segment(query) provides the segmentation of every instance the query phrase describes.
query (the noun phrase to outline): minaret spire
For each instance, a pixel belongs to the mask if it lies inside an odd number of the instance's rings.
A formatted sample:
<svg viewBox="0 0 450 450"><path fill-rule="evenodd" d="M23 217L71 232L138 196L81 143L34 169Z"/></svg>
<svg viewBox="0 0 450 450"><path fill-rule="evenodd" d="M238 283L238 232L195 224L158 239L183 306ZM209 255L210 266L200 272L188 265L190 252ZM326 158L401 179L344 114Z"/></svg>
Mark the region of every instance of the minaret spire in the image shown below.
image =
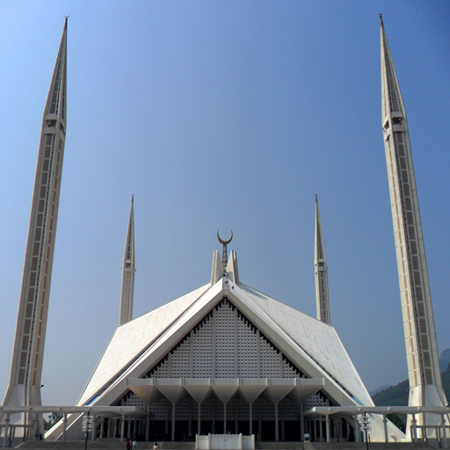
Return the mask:
<svg viewBox="0 0 450 450"><path fill-rule="evenodd" d="M317 315L317 319L329 325L331 324L328 283L327 264L323 234L319 211L317 195L315 197L315 244L314 265L315 277L316 295Z"/></svg>
<svg viewBox="0 0 450 450"><path fill-rule="evenodd" d="M394 232L406 347L410 389L409 398L409 406L443 406L447 401L442 386L431 296L419 206L406 113L398 81L388 43L381 14L380 17L382 94L382 124L389 183L390 197ZM432 424L434 415L427 417L419 417L418 425ZM408 416L408 430L414 417Z"/></svg>
<svg viewBox="0 0 450 450"><path fill-rule="evenodd" d="M134 196L132 196L130 214L125 247L122 274L122 285L120 310L119 325L122 325L132 320L133 316L134 291L135 271L135 249L134 226Z"/></svg>
<svg viewBox="0 0 450 450"><path fill-rule="evenodd" d="M67 52L67 18L66 18L59 49L45 107L43 117L28 237L24 266L23 276L9 385L4 400L4 405L13 405L28 406L41 404L41 380L53 261L58 214L62 169L66 132ZM17 423L26 426L18 429L27 433L35 418L33 414L21 416Z"/></svg>

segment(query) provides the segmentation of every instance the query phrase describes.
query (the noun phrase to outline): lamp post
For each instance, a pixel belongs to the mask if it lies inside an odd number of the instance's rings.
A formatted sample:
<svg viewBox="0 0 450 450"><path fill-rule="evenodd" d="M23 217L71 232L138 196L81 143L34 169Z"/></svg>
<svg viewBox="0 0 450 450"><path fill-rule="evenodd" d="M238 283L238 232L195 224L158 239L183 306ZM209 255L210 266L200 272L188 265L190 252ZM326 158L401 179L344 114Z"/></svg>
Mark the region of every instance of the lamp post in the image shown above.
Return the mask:
<svg viewBox="0 0 450 450"><path fill-rule="evenodd" d="M371 429L371 419L366 414L366 412L364 412L359 421L360 426L363 431L364 431L365 435L366 446L366 450L369 450L368 433Z"/></svg>
<svg viewBox="0 0 450 450"><path fill-rule="evenodd" d="M95 423L94 422L94 417L91 415L89 410L86 415L83 417L82 424L82 431L85 432L85 450L87 450L87 444L88 440L89 432L94 432Z"/></svg>

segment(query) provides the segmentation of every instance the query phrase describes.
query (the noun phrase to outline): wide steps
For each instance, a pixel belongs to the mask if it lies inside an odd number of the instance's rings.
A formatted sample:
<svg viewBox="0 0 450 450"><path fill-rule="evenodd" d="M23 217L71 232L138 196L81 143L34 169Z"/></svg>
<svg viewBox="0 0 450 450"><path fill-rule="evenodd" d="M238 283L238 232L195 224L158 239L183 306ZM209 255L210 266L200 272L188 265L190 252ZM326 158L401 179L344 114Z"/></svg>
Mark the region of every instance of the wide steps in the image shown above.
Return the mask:
<svg viewBox="0 0 450 450"><path fill-rule="evenodd" d="M22 450L84 450L85 446L85 441L27 441L16 447ZM126 442L121 442L117 439L100 439L95 441L88 441L87 446L88 450L125 450ZM194 450L195 446L195 442L166 442L158 441L158 444L161 450ZM137 442L136 450L153 450L154 441L149 442Z"/></svg>
<svg viewBox="0 0 450 450"><path fill-rule="evenodd" d="M256 442L256 449L265 450L366 450L366 444L359 442L312 442L308 443L296 442ZM27 441L16 447L22 450L84 450L85 446L85 441ZM369 443L369 450L433 450L434 447L425 443L377 443ZM118 440L102 439L94 441L88 441L87 446L88 450L124 450L126 443ZM195 442L164 442L158 441L161 450L194 450L195 446ZM154 442L137 442L136 450L153 450Z"/></svg>
<svg viewBox="0 0 450 450"><path fill-rule="evenodd" d="M296 442L256 442L256 449L267 450L337 450L366 450L366 443L362 442L347 442L312 442L308 443ZM426 443L383 443L378 442L374 443L369 443L369 450L432 450L436 448Z"/></svg>
<svg viewBox="0 0 450 450"><path fill-rule="evenodd" d="M329 443L321 442L304 443L304 450L366 450L366 443L362 442L331 442ZM426 443L387 443L377 442L375 443L369 443L369 450L434 450L434 447Z"/></svg>

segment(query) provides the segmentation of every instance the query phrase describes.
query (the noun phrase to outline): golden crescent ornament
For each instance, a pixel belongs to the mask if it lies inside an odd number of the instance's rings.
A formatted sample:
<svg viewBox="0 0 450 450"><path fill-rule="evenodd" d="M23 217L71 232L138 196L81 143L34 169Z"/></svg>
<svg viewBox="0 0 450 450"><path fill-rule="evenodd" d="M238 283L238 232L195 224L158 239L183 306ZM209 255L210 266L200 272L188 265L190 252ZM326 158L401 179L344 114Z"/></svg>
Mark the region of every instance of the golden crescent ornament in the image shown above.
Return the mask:
<svg viewBox="0 0 450 450"><path fill-rule="evenodd" d="M219 229L217 232L217 236L218 240L222 245L226 245L230 243L233 237L233 233L231 229L230 232L231 230L231 235L229 239L227 240L226 241L221 239L219 235Z"/></svg>

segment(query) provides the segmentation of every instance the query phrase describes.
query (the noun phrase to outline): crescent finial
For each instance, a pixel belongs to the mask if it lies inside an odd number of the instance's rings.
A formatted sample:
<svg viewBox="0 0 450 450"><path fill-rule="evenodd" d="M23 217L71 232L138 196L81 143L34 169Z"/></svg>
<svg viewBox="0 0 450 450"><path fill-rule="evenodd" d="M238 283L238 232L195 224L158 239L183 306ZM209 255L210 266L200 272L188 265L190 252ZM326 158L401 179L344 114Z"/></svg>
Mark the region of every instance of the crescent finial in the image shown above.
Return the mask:
<svg viewBox="0 0 450 450"><path fill-rule="evenodd" d="M233 233L231 229L230 232L231 230L231 235L229 239L227 240L222 240L219 235L219 229L217 232L217 237L219 242L223 245L228 245L231 241L233 237Z"/></svg>

